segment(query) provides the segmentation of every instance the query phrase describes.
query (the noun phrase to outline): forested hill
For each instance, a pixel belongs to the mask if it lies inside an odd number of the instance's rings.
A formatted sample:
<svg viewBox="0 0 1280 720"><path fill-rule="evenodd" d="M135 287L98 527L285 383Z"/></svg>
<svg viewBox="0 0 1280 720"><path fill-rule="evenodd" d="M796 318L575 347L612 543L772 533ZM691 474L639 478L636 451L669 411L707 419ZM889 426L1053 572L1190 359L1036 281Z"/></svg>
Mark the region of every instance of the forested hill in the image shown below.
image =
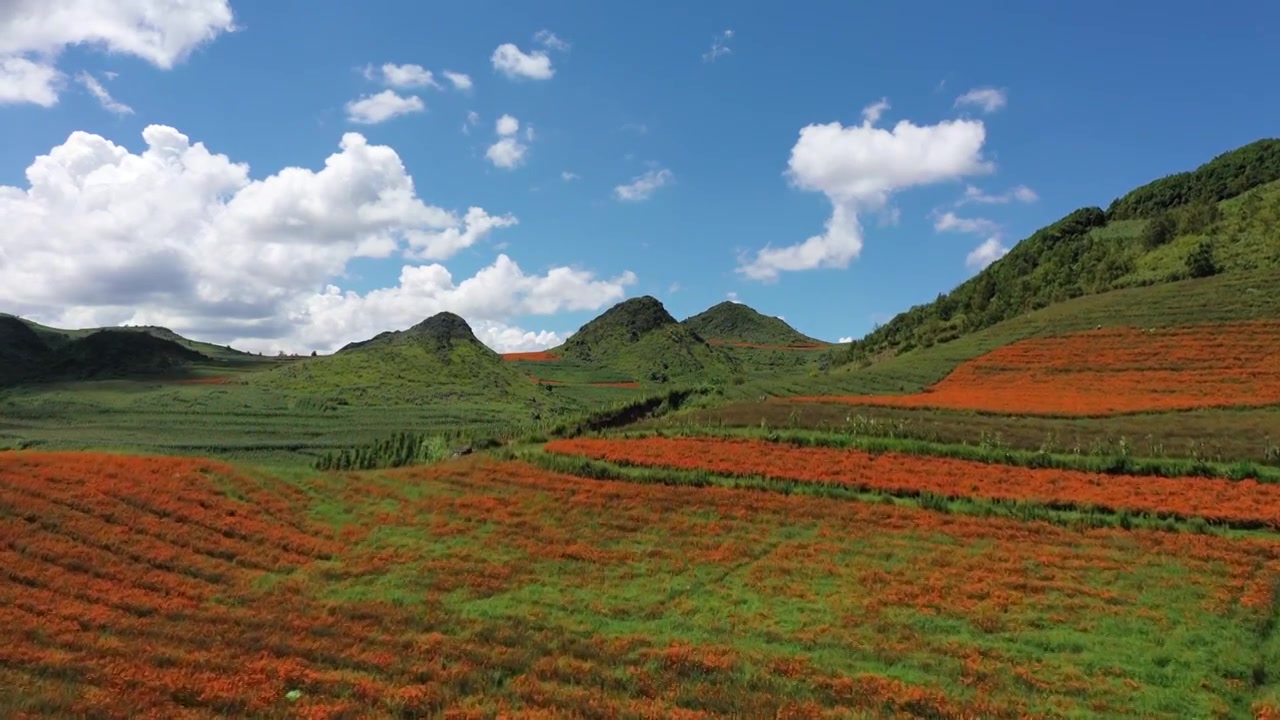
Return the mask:
<svg viewBox="0 0 1280 720"><path fill-rule="evenodd" d="M1106 211L1097 206L1078 209L1015 245L1008 254L951 291L902 313L853 344L843 361L858 362L945 342L1028 312L1076 297L1116 289L1280 265L1280 139L1264 139L1223 154L1193 171L1162 177L1115 200Z"/></svg>

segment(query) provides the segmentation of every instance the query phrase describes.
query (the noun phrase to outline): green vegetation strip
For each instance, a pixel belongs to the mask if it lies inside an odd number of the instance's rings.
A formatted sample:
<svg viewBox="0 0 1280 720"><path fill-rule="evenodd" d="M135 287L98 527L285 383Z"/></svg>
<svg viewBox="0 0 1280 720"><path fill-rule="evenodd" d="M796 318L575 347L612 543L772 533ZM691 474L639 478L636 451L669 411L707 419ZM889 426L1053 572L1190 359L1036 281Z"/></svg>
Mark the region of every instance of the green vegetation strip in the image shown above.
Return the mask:
<svg viewBox="0 0 1280 720"><path fill-rule="evenodd" d="M528 462L546 470L589 479L693 487L718 487L824 498L838 500L882 503L962 515L1009 518L1024 521L1039 521L1081 530L1101 528L1138 529L1218 535L1226 537L1260 536L1277 537L1278 533L1254 528L1240 528L1227 523L1212 523L1200 517L1187 518L1172 514L1135 513L1094 506L1081 507L1071 503L1052 504L940 495L934 493L905 490L892 491L818 481L800 481L756 475L730 475L644 466L632 466L571 455L548 453L539 448L525 448L501 451L499 455Z"/></svg>
<svg viewBox="0 0 1280 720"><path fill-rule="evenodd" d="M1105 474L1175 478L1192 477L1237 480L1254 479L1260 482L1280 482L1280 467L1270 467L1247 462L1217 463L1200 459L1141 458L1125 454L1096 456L1015 449L980 445L948 444L896 437L873 437L808 430L778 430L747 428L681 428L610 433L613 438L677 437L746 438L786 444L798 447L818 447L858 450L871 453L891 452L1038 469L1053 469Z"/></svg>

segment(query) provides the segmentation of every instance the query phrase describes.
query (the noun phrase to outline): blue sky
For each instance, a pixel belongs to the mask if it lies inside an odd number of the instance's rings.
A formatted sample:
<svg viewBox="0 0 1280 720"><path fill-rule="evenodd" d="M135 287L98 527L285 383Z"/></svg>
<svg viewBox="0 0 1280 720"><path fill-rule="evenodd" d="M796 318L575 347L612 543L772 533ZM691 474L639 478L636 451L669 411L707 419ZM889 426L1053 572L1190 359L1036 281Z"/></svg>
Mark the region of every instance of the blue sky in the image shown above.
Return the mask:
<svg viewBox="0 0 1280 720"><path fill-rule="evenodd" d="M21 0L0 14L0 187L0 308L63 324L163 323L185 333L258 349L328 349L445 309L460 311L495 348L524 349L556 342L621 297L654 294L680 319L732 296L824 340L861 335L893 314L952 288L1009 245L1079 206L1102 205L1137 185L1275 132L1280 99L1268 91L1280 62L1280 6L1262 3L1067 3L852 3L848 2L458 3L203 0L184 13L152 0L158 31L144 32L138 12L108 2L56 16L56 6L83 6L69 0ZM359 133L368 152L317 176L348 133ZM815 236L810 249L760 260L759 250L794 247ZM26 170L51 152L54 157L31 181ZM647 176L651 192L617 189ZM205 164L196 143L224 161ZM467 75L461 89L444 72ZM95 82L115 104L94 97ZM469 207L484 208L469 226Z"/></svg>

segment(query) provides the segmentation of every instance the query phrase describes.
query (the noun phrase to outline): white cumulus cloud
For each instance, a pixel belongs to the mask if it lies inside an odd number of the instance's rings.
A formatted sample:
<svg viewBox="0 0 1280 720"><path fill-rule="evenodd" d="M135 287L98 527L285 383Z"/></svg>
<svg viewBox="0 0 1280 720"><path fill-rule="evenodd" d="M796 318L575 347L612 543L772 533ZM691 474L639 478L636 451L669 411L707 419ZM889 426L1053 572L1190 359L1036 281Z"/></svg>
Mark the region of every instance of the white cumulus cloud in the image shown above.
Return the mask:
<svg viewBox="0 0 1280 720"><path fill-rule="evenodd" d="M613 191L614 195L618 200L626 202L638 202L646 200L658 189L674 181L674 175L669 169L662 168L650 170L634 178L628 183L616 186Z"/></svg>
<svg viewBox="0 0 1280 720"><path fill-rule="evenodd" d="M513 169L524 163L529 146L521 142L517 134L520 128L518 119L508 114L504 114L495 122L495 131L500 138L486 150L486 157L494 166L505 169ZM525 137L531 141L533 137L530 127Z"/></svg>
<svg viewBox="0 0 1280 720"><path fill-rule="evenodd" d="M425 104L418 96L402 96L389 89L373 95L363 96L346 104L346 110L349 121L360 124L378 124L401 115L425 111Z"/></svg>
<svg viewBox="0 0 1280 720"><path fill-rule="evenodd" d="M858 213L882 209L892 193L914 187L990 172L993 166L981 157L986 135L984 123L975 119L946 120L933 125L920 126L903 119L890 130L873 126L889 105L883 99L863 110L863 125L847 127L838 122L805 126L793 147L786 174L795 188L824 193L834 208L823 232L795 245L780 247L767 246L741 259L737 272L757 281L775 281L782 272L829 268L844 268L861 253L864 236Z"/></svg>
<svg viewBox="0 0 1280 720"><path fill-rule="evenodd" d="M463 218L463 225L450 227L437 231L412 231L407 234L408 245L413 249L412 256L428 260L443 260L487 237L495 229L517 225L519 220L513 215L494 216L489 214L482 208L472 206Z"/></svg>
<svg viewBox="0 0 1280 720"><path fill-rule="evenodd" d="M549 337L514 325L517 316L595 309L621 299L636 277L628 271L607 280L577 267L551 267L541 274L525 272L505 253L473 277L457 279L441 263L415 264L417 257L443 259L476 243L496 229L516 225L516 218L472 207L463 215L423 202L398 154L390 147L370 144L360 133L346 133L319 170L291 166L256 180L248 168L167 126L151 125L143 131L144 149L137 154L96 134L78 131L29 165L26 187L0 187L0 308L58 327L156 323L197 338L248 349L330 350L384 330L405 328L436 312L449 309L466 317L490 343L526 347ZM405 258L397 285L356 293L340 288L354 258L380 258L392 263L397 256Z"/></svg>
<svg viewBox="0 0 1280 720"><path fill-rule="evenodd" d="M975 270L981 270L1002 257L1009 252L1009 248L1005 246L999 237L990 237L973 250L966 257L966 266Z"/></svg>
<svg viewBox="0 0 1280 720"><path fill-rule="evenodd" d="M956 98L954 105L958 107L967 106L975 106L979 108L985 113L992 113L1006 106L1007 102L1007 93L1002 89L987 87L973 89Z"/></svg>
<svg viewBox="0 0 1280 720"><path fill-rule="evenodd" d="M44 62L36 62L22 57L12 56L6 57L0 56L0 105L9 104L34 104L44 107L53 107L58 101L58 97L65 80L65 76L52 65Z"/></svg>
<svg viewBox="0 0 1280 720"><path fill-rule="evenodd" d="M56 104L64 75L56 66L57 58L65 48L76 45L139 58L160 69L170 69L187 58L194 50L223 33L236 30L234 17L228 0L187 0L183 2L168 0L2 0L0 4L0 103L32 103L46 107Z"/></svg>
<svg viewBox="0 0 1280 720"><path fill-rule="evenodd" d="M494 51L491 57L491 62L494 69L511 79L521 78L539 80L547 80L553 77L555 73L550 56L542 50L535 50L528 53L523 52L514 43L505 43L498 46Z"/></svg>
<svg viewBox="0 0 1280 720"><path fill-rule="evenodd" d="M451 82L455 89L464 91L472 89L473 85L473 81L469 75L453 71L445 70L443 74L447 80Z"/></svg>
<svg viewBox="0 0 1280 720"><path fill-rule="evenodd" d="M399 65L391 63L382 64L380 69L383 82L390 86L400 88L432 87L437 89L442 86L435 80L433 73L420 65L414 64L405 64ZM367 78L370 73L366 73Z"/></svg>
<svg viewBox="0 0 1280 720"><path fill-rule="evenodd" d="M853 342L854 338L851 336L843 336L838 339L838 344L844 344Z"/></svg>

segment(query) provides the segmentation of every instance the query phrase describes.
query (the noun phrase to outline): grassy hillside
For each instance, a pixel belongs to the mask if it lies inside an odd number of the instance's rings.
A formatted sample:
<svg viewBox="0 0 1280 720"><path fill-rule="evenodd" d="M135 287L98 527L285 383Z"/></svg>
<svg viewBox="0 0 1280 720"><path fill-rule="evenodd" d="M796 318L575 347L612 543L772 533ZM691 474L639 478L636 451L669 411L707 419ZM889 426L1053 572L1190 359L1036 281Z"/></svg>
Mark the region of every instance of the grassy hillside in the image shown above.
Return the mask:
<svg viewBox="0 0 1280 720"><path fill-rule="evenodd" d="M804 335L779 318L767 316L742 303L725 301L685 320L681 324L707 340L712 341L781 347L825 345L823 341Z"/></svg>
<svg viewBox="0 0 1280 720"><path fill-rule="evenodd" d="M780 379L771 386L758 382L752 388L771 394L805 393L819 389L862 394L916 392L938 381L960 364L1004 345L1032 337L1056 335L1101 327L1171 327L1280 317L1280 267L1119 290L1077 298L1022 315L948 342L910 350L863 363L842 366L824 375Z"/></svg>
<svg viewBox="0 0 1280 720"><path fill-rule="evenodd" d="M949 293L939 295L933 302L911 308L854 344L841 360L855 362L951 341L1032 311L1075 298L1122 288L1176 282L1190 278L1280 268L1280 140L1263 140L1224 154L1195 170L1155 181L1116 200L1106 212L1096 206L1078 209L1017 244L1007 255Z"/></svg>
<svg viewBox="0 0 1280 720"><path fill-rule="evenodd" d="M556 405L561 402L503 361L501 357L478 340L462 317L442 312L406 330L384 333L367 341L352 343L333 355L309 358L248 377L247 381L260 388L282 392L291 395L308 395L339 406L348 404L389 406L430 403L469 402L493 402L534 413L540 408Z"/></svg>
<svg viewBox="0 0 1280 720"><path fill-rule="evenodd" d="M550 351L562 358L567 366L591 367L603 371L619 372L642 384L676 382L724 381L736 370L736 363L728 354L710 345L701 337L675 320L658 300L649 295L620 302L582 327L562 345Z"/></svg>

